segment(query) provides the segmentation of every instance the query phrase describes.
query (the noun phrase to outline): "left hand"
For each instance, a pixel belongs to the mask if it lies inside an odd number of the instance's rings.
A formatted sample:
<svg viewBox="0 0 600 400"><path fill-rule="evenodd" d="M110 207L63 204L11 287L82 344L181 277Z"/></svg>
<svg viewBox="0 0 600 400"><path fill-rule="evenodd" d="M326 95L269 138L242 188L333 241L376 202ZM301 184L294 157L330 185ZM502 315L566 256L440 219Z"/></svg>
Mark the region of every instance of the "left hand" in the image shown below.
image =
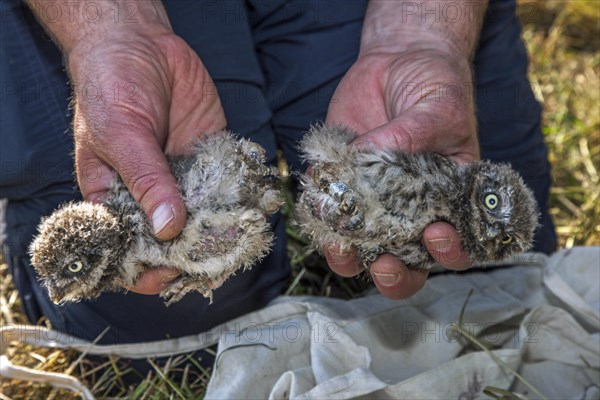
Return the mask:
<svg viewBox="0 0 600 400"><path fill-rule="evenodd" d="M330 103L326 123L345 125L357 131L362 135L352 144L364 148L393 148L408 152L429 151L445 155L462 164L479 159L479 150L477 137L471 71L468 59L433 47L428 48L396 52L378 48L361 52L359 58L341 81ZM371 264L370 272L377 287L384 296L392 298L406 298L417 292L425 283L428 271L410 270L397 258L389 254L383 254ZM423 235L424 244L434 259L443 266L452 269L464 269L470 266L469 256L461 248L459 235L449 223L437 222L426 228ZM331 268L340 275L351 276L361 273L354 253L339 254L334 244L326 247L324 253Z"/></svg>

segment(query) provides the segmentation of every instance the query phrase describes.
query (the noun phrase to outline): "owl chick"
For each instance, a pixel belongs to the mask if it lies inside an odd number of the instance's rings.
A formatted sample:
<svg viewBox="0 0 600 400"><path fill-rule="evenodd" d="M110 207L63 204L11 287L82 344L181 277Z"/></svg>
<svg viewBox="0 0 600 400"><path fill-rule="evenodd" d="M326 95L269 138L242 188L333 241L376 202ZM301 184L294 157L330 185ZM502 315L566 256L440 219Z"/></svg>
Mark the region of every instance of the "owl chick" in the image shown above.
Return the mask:
<svg viewBox="0 0 600 400"><path fill-rule="evenodd" d="M499 260L530 248L538 218L537 206L533 195L518 174L507 165L481 161L460 165L441 155L432 153L408 153L387 149L367 151L349 145L358 135L349 129L337 126L321 126L313 128L300 144L303 156L312 169L301 178L302 190L296 209L296 219L301 231L309 237L316 248L322 250L325 243L337 243L343 249L356 248L362 265L366 267L381 253L392 253L414 269L429 269L434 261L422 243L423 230L430 224L437 221L444 221L453 225L461 236L463 249L469 253L473 263L477 264Z"/></svg>
<svg viewBox="0 0 600 400"><path fill-rule="evenodd" d="M196 143L190 156L168 157L171 169L178 182L188 213L187 225L179 236L169 241L158 241L145 214L119 177L112 182L108 199L103 205L86 202L73 202L63 206L41 222L38 234L30 248L32 263L54 302L76 301L82 299L92 299L107 291L123 291L122 287L132 286L144 271L159 266L170 266L181 270L181 276L160 294L169 304L177 302L188 292L195 290L207 297L212 297L212 290L218 287L239 267L249 268L268 253L273 238L266 216L277 211L282 202L278 188L278 170L265 164L265 152L262 147L246 139L237 140L232 134L223 131L202 139Z"/></svg>

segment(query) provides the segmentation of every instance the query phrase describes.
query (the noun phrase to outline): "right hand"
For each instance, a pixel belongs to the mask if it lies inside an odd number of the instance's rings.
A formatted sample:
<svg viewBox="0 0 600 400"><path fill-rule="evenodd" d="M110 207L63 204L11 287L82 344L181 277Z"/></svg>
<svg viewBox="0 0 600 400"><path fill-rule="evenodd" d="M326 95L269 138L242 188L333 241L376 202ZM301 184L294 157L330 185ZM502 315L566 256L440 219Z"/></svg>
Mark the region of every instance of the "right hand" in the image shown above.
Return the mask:
<svg viewBox="0 0 600 400"><path fill-rule="evenodd" d="M145 211L158 239L166 241L177 236L186 224L187 212L175 179L170 171L165 154L182 154L189 150L190 143L201 134L222 129L227 125L224 112L210 76L195 52L179 37L174 34L168 23L138 26L133 29L106 31L100 41L87 36L69 50L67 54L69 72L74 85L74 127L75 155L77 179L83 196L92 202L101 202L106 198L109 186L115 172L121 176L135 199ZM161 266L142 275L135 286L128 289L138 293L155 294L167 287L169 282L177 277L177 270Z"/></svg>
<svg viewBox="0 0 600 400"><path fill-rule="evenodd" d="M466 57L455 54L432 50L436 43L423 50L399 52L363 49L357 60L341 81L330 104L326 123L350 126L357 130L360 135L352 144L367 150L383 148L400 150L406 152L430 151L445 155L459 163L470 162L479 158L475 111L471 95L449 96L442 92L471 79L470 65ZM412 296L424 286L429 271L409 269L399 258L385 252L374 260L369 271L377 288L383 296L396 299ZM460 236L453 226L444 222L437 222L428 226L422 234L423 244L433 259L448 269L459 270L467 268L472 264L468 254L462 249ZM332 243L325 246L324 254L331 269L342 276L355 276L364 269L359 263L355 248L341 254L338 244ZM412 86L425 89L409 90Z"/></svg>

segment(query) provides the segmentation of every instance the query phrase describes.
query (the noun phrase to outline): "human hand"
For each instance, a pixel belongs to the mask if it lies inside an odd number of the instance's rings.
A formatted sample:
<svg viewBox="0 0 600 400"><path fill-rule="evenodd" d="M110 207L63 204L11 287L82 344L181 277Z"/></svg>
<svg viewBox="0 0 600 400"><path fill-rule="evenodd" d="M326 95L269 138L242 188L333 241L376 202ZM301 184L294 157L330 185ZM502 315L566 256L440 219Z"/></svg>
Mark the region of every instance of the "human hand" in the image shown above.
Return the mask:
<svg viewBox="0 0 600 400"><path fill-rule="evenodd" d="M424 46L424 48L397 52L379 47L362 49L358 59L339 84L329 107L326 123L339 124L351 127L362 135L352 144L364 148L395 148L410 152L431 151L448 156L460 163L476 160L479 156L474 105L471 86L472 78L468 59L440 49ZM428 271L410 270L397 258L389 254L383 254L371 264L370 272L377 287L384 296L392 298L406 298L417 292L425 283ZM442 265L451 269L464 269L470 265L468 255L461 248L459 235L451 225L439 221L427 227L423 234L423 243L433 258ZM354 276L362 271L354 252L341 253L334 243L324 249L324 254L331 268L341 276Z"/></svg>
<svg viewBox="0 0 600 400"><path fill-rule="evenodd" d="M66 51L69 72L74 85L74 127L75 155L77 179L82 193L86 199L95 202L103 201L115 172L121 176L135 199L145 211L157 237L161 240L171 239L178 235L186 224L187 210L164 154L182 154L189 150L190 143L201 133L217 131L225 127L226 121L220 101L214 90L206 91L213 83L207 71L194 51L180 38L174 34L164 14L159 20L147 24L142 20L136 26L113 27L97 35L89 35ZM142 275L135 286L127 289L140 293L157 294L179 275L175 269L161 267Z"/></svg>

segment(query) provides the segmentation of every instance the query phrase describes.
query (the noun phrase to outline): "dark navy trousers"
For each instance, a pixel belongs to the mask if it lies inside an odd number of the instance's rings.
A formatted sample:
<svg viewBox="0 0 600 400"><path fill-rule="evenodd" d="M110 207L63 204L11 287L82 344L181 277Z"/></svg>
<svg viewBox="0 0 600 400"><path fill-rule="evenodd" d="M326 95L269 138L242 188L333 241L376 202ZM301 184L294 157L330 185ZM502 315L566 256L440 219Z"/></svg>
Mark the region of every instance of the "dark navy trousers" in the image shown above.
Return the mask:
<svg viewBox="0 0 600 400"><path fill-rule="evenodd" d="M71 90L60 53L24 4L18 1L2 1L0 62L2 91L0 122L0 197L8 200L4 211L3 252L28 317L33 323L45 315L55 328L89 340L95 339L107 326L112 327L99 343L148 341L199 333L237 316L262 307L280 293L289 275L284 224L281 216L273 217L272 224L277 239L270 256L260 265L234 276L215 292L213 305L198 294L189 294L180 302L167 308L158 296L112 293L102 295L97 301L76 303L58 307L51 303L37 280L27 254L27 249L41 217L50 214L60 203L81 198L73 176L71 120L68 106ZM344 1L164 1L165 5L174 29L199 55L212 77L219 95L231 130L258 142L267 149L269 160L275 163L277 148L281 149L291 167L297 170L302 168L295 145L312 123L324 120L329 101L338 83L357 56L366 1ZM491 0L474 62L478 120L483 158L512 163L532 188L542 209L542 227L536 237L536 251L552 252L556 245L553 227L546 207L550 182L550 169L540 127L540 110L527 79L527 55L520 37L520 27L515 14L515 2Z"/></svg>

